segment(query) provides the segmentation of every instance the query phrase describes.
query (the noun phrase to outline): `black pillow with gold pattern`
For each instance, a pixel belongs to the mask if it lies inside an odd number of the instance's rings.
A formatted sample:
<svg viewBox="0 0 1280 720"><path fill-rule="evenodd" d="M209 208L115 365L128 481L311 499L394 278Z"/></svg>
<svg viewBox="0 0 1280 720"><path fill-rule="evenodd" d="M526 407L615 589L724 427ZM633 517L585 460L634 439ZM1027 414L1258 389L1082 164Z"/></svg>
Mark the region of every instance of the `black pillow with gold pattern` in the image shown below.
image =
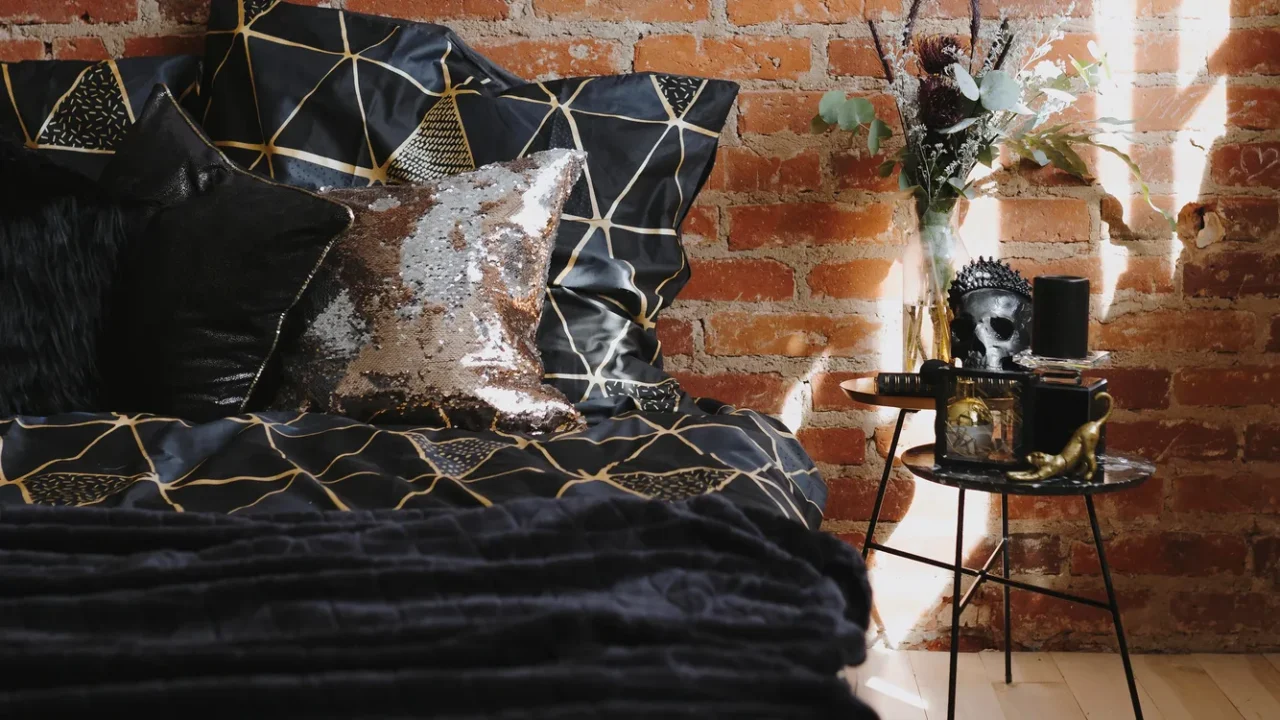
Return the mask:
<svg viewBox="0 0 1280 720"><path fill-rule="evenodd" d="M561 209L582 169L581 153L560 150L534 154L523 160L489 165L468 173L421 184L325 191L324 196L345 203L356 212L353 228L335 244L296 314L303 317L300 337L282 347L282 385L272 408L341 414L361 421L536 433L573 429L582 419L561 392L542 384L542 368L535 339L544 296L545 278Z"/></svg>
<svg viewBox="0 0 1280 720"><path fill-rule="evenodd" d="M162 83L195 104L200 70L200 58L196 56L168 56L96 61L29 61L0 64L4 95L0 99L0 135L46 154L56 162L94 178L99 176L155 86Z"/></svg>
<svg viewBox="0 0 1280 720"><path fill-rule="evenodd" d="M676 381L663 372L656 326L659 313L671 304L690 276L678 229L712 167L720 132L739 88L731 82L649 73L524 84L470 49L445 28L280 3L214 0L205 60L206 131L233 159L261 174L304 187L349 187L391 182L422 182L554 147L587 151L587 169L566 206L548 280L549 299L538 336L547 380L576 402L617 410L628 405L655 411L674 411L682 398Z"/></svg>
<svg viewBox="0 0 1280 720"><path fill-rule="evenodd" d="M167 89L159 85L103 174L102 185L151 209L146 225L122 259L101 354L104 380L111 409L204 420L242 413L277 343L287 313L294 307L331 245L351 226L352 212L342 204L301 189L274 183L238 168L213 147Z"/></svg>
<svg viewBox="0 0 1280 720"><path fill-rule="evenodd" d="M194 114L217 146L240 165L281 182L306 187L359 187L407 178L399 170L401 163L427 162L434 178L476 168L465 160L465 139L456 130L457 97L478 93L483 84L503 88L521 81L472 50L446 27L267 0L213 0L210 10L202 87L207 106Z"/></svg>

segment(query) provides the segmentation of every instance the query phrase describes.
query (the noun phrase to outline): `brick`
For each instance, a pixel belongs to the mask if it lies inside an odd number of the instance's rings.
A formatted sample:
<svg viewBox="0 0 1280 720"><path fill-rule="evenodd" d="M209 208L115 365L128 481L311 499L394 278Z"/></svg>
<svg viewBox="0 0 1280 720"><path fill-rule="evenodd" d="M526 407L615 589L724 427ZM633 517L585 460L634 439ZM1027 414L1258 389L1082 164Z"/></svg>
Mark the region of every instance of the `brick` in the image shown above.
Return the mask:
<svg viewBox="0 0 1280 720"><path fill-rule="evenodd" d="M1249 295L1280 296L1280 253L1232 252L1218 252L1206 255L1184 265L1184 292L1189 296L1235 298Z"/></svg>
<svg viewBox="0 0 1280 720"><path fill-rule="evenodd" d="M1176 176L1177 162L1175 155L1173 143L1160 143L1153 145L1135 145L1131 146L1128 153L1133 161L1142 169L1144 179L1149 185L1173 183L1177 180ZM1091 171L1096 177L1096 160L1090 166ZM1092 157L1097 158L1100 154L1094 153Z"/></svg>
<svg viewBox="0 0 1280 720"><path fill-rule="evenodd" d="M1203 406L1228 406L1273 405L1280 404L1280 370L1269 367L1249 367L1213 368L1183 368L1174 377L1174 395L1180 404Z"/></svg>
<svg viewBox="0 0 1280 720"><path fill-rule="evenodd" d="M568 39L550 39L480 42L476 44L476 49L493 61L522 77L541 80L565 77L613 74L625 70L630 60L624 58L624 52L620 42L588 38Z"/></svg>
<svg viewBox="0 0 1280 720"><path fill-rule="evenodd" d="M718 240L719 236L720 208L714 206L704 205L696 205L689 210L681 225L682 242L688 247L692 244L709 244Z"/></svg>
<svg viewBox="0 0 1280 720"><path fill-rule="evenodd" d="M1252 313L1242 311L1193 309L1189 310L1166 310L1127 314L1103 324L1094 323L1090 330L1092 346L1106 348L1110 350L1183 351L1203 350L1237 352L1251 349L1254 343L1256 319Z"/></svg>
<svg viewBox="0 0 1280 720"><path fill-rule="evenodd" d="M1215 214L1223 227L1225 240L1236 242L1255 242L1263 240L1280 230L1280 202L1272 198L1234 197L1208 198L1196 203L1189 203L1180 211L1178 221L1178 234L1185 240L1193 240L1205 225L1204 218L1207 212Z"/></svg>
<svg viewBox="0 0 1280 720"><path fill-rule="evenodd" d="M810 40L801 38L740 36L720 39L700 38L690 35L651 35L640 40L635 47L635 70L666 72L735 79L758 79L767 80L796 79L810 70Z"/></svg>
<svg viewBox="0 0 1280 720"><path fill-rule="evenodd" d="M39 60L45 57L45 46L41 40L26 38L16 38L14 39L0 39L0 62L17 62L29 60Z"/></svg>
<svg viewBox="0 0 1280 720"><path fill-rule="evenodd" d="M753 249L763 247L820 245L873 242L884 237L893 226L893 205L877 204L854 208L828 203L799 203L793 204L743 206L729 208L730 230L729 247L736 250Z"/></svg>
<svg viewBox="0 0 1280 720"><path fill-rule="evenodd" d="M743 134L774 134L788 131L796 134L808 135L812 117L816 114L823 92L813 91L772 90L768 91L745 91L740 94L737 101L739 110L738 125L739 132Z"/></svg>
<svg viewBox="0 0 1280 720"><path fill-rule="evenodd" d="M1163 532L1149 535L1121 534L1106 541L1105 546L1108 561L1114 573L1169 576L1205 576L1219 574L1244 574L1249 548L1245 539L1237 535L1210 533ZM1093 543L1075 542L1071 547L1070 568L1073 575L1095 575L1101 573Z"/></svg>
<svg viewBox="0 0 1280 720"><path fill-rule="evenodd" d="M857 38L855 39L833 39L828 46L828 65L830 74L834 76L857 76L879 78L885 78L883 66L870 38Z"/></svg>
<svg viewBox="0 0 1280 720"><path fill-rule="evenodd" d="M346 9L352 11L415 20L463 19L498 20L508 18L509 12L507 0L346 0Z"/></svg>
<svg viewBox="0 0 1280 720"><path fill-rule="evenodd" d="M1119 492L1100 495L1094 499L1099 517L1122 520L1159 517L1164 503L1164 482L1158 474L1138 487ZM1016 520L1067 520L1087 523L1087 510L1084 501L1077 497L1064 497L1011 495L1009 499L1010 518Z"/></svg>
<svg viewBox="0 0 1280 720"><path fill-rule="evenodd" d="M1280 315L1274 315L1271 319L1267 344L1265 350L1273 353L1280 352Z"/></svg>
<svg viewBox="0 0 1280 720"><path fill-rule="evenodd" d="M185 54L198 54L203 53L204 39L203 35L174 35L170 36L152 36L132 37L125 39L124 53L126 57L154 56Z"/></svg>
<svg viewBox="0 0 1280 720"><path fill-rule="evenodd" d="M853 478L836 478L827 482L828 490L828 499L823 515L825 520L837 520L865 522L869 520L872 513L879 484L879 477L857 477ZM880 515L880 522L900 522L909 511L915 492L915 485L912 481L893 478L887 487Z"/></svg>
<svg viewBox="0 0 1280 720"><path fill-rule="evenodd" d="M1160 73L1177 71L1181 64L1181 39L1176 32L1135 32L1133 36L1132 50L1116 48L1107 57L1114 72ZM1088 41L1097 39L1095 35L1088 33L1066 33L1063 38L1056 42L1044 59L1054 62L1060 62L1069 68L1069 59L1073 57L1082 61L1090 61L1092 56L1088 49ZM1135 112L1131 117L1140 118L1140 113ZM1107 44L1103 41L1104 50Z"/></svg>
<svg viewBox="0 0 1280 720"><path fill-rule="evenodd" d="M1101 219L1112 240L1134 240L1145 239L1168 240L1174 232L1174 227L1163 213L1175 218L1178 211L1177 198L1171 196L1151 195L1149 203L1140 196L1131 197L1126 204L1114 196L1106 195L1100 201L1099 206ZM1168 262L1164 260L1163 264L1168 270L1167 275L1172 276L1172 269Z"/></svg>
<svg viewBox="0 0 1280 720"><path fill-rule="evenodd" d="M1016 198L997 200L999 216L998 227L986 226L985 220L979 219L976 213L970 213L961 229L961 234L987 235L995 234L1000 242L1087 242L1090 237L1091 222L1088 205L1084 200L1072 199Z"/></svg>
<svg viewBox="0 0 1280 720"><path fill-rule="evenodd" d="M60 60L99 60L106 59L110 56L107 48L101 38L91 37L80 37L76 38L56 38L53 42L53 57Z"/></svg>
<svg viewBox="0 0 1280 720"><path fill-rule="evenodd" d="M830 160L838 189L855 189L873 192L887 192L896 191L899 186L899 169L895 168L892 174L887 177L880 177L879 166L887 159L882 155L873 156L863 151L841 153L834 155Z"/></svg>
<svg viewBox="0 0 1280 720"><path fill-rule="evenodd" d="M1067 9L1067 5L1059 0L980 0L980 15L986 19L999 18L1004 14L1014 18L1039 18L1060 15ZM970 18L970 0L937 0L937 2L926 2L922 5L920 17L925 18L935 17L946 18ZM904 15L902 3L895 0L869 0L869 8L878 5L889 9L893 17L900 17ZM1088 17L1090 13L1090 3L1077 3L1071 17Z"/></svg>
<svg viewBox="0 0 1280 720"><path fill-rule="evenodd" d="M690 262L692 273L690 281L681 294L681 299L690 300L746 301L791 300L795 293L794 272L790 267L774 260L760 259L695 259Z"/></svg>
<svg viewBox="0 0 1280 720"><path fill-rule="evenodd" d="M1010 536L1010 573L1031 573L1053 575L1060 574L1062 567L1063 555L1061 539L1056 535L1047 533L1021 533Z"/></svg>
<svg viewBox="0 0 1280 720"><path fill-rule="evenodd" d="M1280 14L1280 0L1230 0L1230 13L1232 17L1247 17L1273 15ZM1213 8L1220 8L1220 0L1198 0L1202 4L1208 4ZM1195 0L1185 0L1190 4Z"/></svg>
<svg viewBox="0 0 1280 720"><path fill-rule="evenodd" d="M788 384L780 374L750 374L736 373L704 375L683 371L673 371L672 374L686 391L693 396L713 398L740 408L748 408L767 413L777 413L781 411L787 394Z"/></svg>
<svg viewBox="0 0 1280 720"><path fill-rule="evenodd" d="M535 15L560 20L572 20L576 19L614 21L649 22L692 22L708 19L709 0L534 0Z"/></svg>
<svg viewBox="0 0 1280 720"><path fill-rule="evenodd" d="M1237 85L1229 85L1226 90L1227 102L1227 123L1238 128L1263 130L1280 128L1280 88Z"/></svg>
<svg viewBox="0 0 1280 720"><path fill-rule="evenodd" d="M863 8L863 0L728 0L727 13L730 21L736 25L743 26L778 21L785 23L840 23L861 19Z"/></svg>
<svg viewBox="0 0 1280 720"><path fill-rule="evenodd" d="M118 23L131 21L137 18L137 0L0 0L0 23L28 24L47 23L68 23L79 19L89 23Z"/></svg>
<svg viewBox="0 0 1280 720"><path fill-rule="evenodd" d="M1252 73L1268 75L1280 74L1280 28L1267 27L1263 28L1237 28L1230 31L1225 39L1208 59L1209 72L1216 74L1242 75Z"/></svg>
<svg viewBox="0 0 1280 720"><path fill-rule="evenodd" d="M1134 132L1147 132L1201 129L1212 128L1215 122L1220 126L1221 120L1217 117L1221 110L1220 101L1208 102L1215 89L1213 85L1195 85L1184 87L1159 86L1155 87L1132 87Z"/></svg>
<svg viewBox="0 0 1280 720"><path fill-rule="evenodd" d="M1114 633L1110 611L1034 593L1012 591L1011 596L1011 606L1014 619L1014 633L1020 633L1019 628L1034 628L1040 633L1058 634L1092 632L1097 633ZM1117 599L1126 621L1126 630L1133 632L1133 616L1146 608L1150 601L1150 590L1120 590ZM1083 587L1073 582L1070 586L1056 588L1106 602L1105 590L1101 587Z"/></svg>
<svg viewBox="0 0 1280 720"><path fill-rule="evenodd" d="M709 354L734 356L769 355L804 357L824 355L844 357L854 357L872 351L877 345L878 323L856 315L843 315L835 316L805 313L773 314L722 312L714 315L707 322L709 333L706 343Z"/></svg>
<svg viewBox="0 0 1280 720"><path fill-rule="evenodd" d="M1008 264L1029 279L1041 275L1065 274L1089 278L1091 294L1100 294L1108 290L1130 290L1143 293L1158 294L1173 292L1173 270L1167 258L1144 256L1132 256L1114 261L1118 267L1122 267L1112 286L1105 283L1103 258L1095 256L1085 257L1077 256L1045 261L1020 258L1008 258Z"/></svg>
<svg viewBox="0 0 1280 720"><path fill-rule="evenodd" d="M862 430L855 428L805 428L797 432L797 438L814 461L843 465L861 465L865 460L866 438Z"/></svg>
<svg viewBox="0 0 1280 720"><path fill-rule="evenodd" d="M161 16L165 19L176 23L189 24L203 24L207 22L210 3L206 0L163 0L158 3Z"/></svg>
<svg viewBox="0 0 1280 720"><path fill-rule="evenodd" d="M1150 460L1158 462L1166 457L1195 460L1233 459L1237 455L1238 443L1234 428L1210 425L1190 420L1141 420L1137 421L1111 421L1108 425L1108 448L1135 453Z"/></svg>
<svg viewBox="0 0 1280 720"><path fill-rule="evenodd" d="M657 324L657 334L662 347L663 354L667 356L690 355L694 352L695 346L693 323L689 321L661 318Z"/></svg>
<svg viewBox="0 0 1280 720"><path fill-rule="evenodd" d="M1254 573L1256 577L1270 580L1274 586L1280 587L1280 538L1273 535L1254 539L1252 546L1254 565Z"/></svg>
<svg viewBox="0 0 1280 720"><path fill-rule="evenodd" d="M842 299L873 299L902 296L902 280L900 272L895 272L895 261L881 258L874 258L820 263L810 271L807 280L814 297L822 297Z"/></svg>
<svg viewBox="0 0 1280 720"><path fill-rule="evenodd" d="M1280 461L1280 423L1261 423L1250 425L1245 432L1245 443L1244 456L1245 460Z"/></svg>
<svg viewBox="0 0 1280 720"><path fill-rule="evenodd" d="M1171 384L1171 372L1163 369L1133 368L1108 368L1104 370L1087 373L1088 376L1105 378L1108 382L1108 391L1116 401L1118 408L1131 410L1152 409L1163 409L1169 407L1169 396Z"/></svg>
<svg viewBox="0 0 1280 720"><path fill-rule="evenodd" d="M1229 476L1199 474L1180 476L1173 481L1173 508L1179 512L1239 513L1253 515L1280 515L1280 482L1263 471L1252 474L1240 474Z"/></svg>
<svg viewBox="0 0 1280 720"><path fill-rule="evenodd" d="M1236 633L1248 630L1274 630L1280 623L1280 596L1274 593L1240 592L1176 592L1169 602L1170 610L1179 630L1218 634Z"/></svg>
<svg viewBox="0 0 1280 720"><path fill-rule="evenodd" d="M782 192L818 188L821 182L820 156L815 149L802 150L784 157L764 155L745 147L721 147L718 152L715 167L707 185L707 189L734 192Z"/></svg>
<svg viewBox="0 0 1280 720"><path fill-rule="evenodd" d="M810 380L812 392L812 399L814 410L818 411L837 410L847 410L857 405L839 388L841 383L852 379L875 376L875 372L828 372L815 374Z"/></svg>

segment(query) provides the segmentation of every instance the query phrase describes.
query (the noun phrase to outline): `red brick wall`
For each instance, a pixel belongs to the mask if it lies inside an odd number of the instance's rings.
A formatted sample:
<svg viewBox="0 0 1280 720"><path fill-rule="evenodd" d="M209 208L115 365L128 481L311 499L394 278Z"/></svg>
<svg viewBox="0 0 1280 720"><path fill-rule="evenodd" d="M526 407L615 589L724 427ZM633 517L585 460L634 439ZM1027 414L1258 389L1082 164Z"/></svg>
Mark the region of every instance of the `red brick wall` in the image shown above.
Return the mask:
<svg viewBox="0 0 1280 720"><path fill-rule="evenodd" d="M1133 185L1083 185L1046 170L995 177L1004 200L975 204L964 227L964 236L1011 259L1027 273L1066 272L1091 276L1096 290L1094 346L1114 350L1116 368L1107 373L1120 403L1109 436L1114 446L1160 458L1160 476L1139 491L1104 498L1100 505L1133 644L1141 650L1280 648L1280 293L1280 0L1083 0L1065 45L1078 55L1092 33L1102 33L1119 75L1121 107L1110 113L1139 119L1133 154L1144 166L1159 204L1184 215L1177 237L1132 201ZM847 138L808 136L807 123L823 90L862 90L887 109L863 17L901 17L903 0L345 0L347 9L448 22L481 49L525 77L656 69L733 78L744 84L711 185L685 227L695 270L691 285L660 326L671 365L690 389L786 416L821 466L831 488L827 528L860 540L888 442L890 414L846 403L836 383L888 363L899 354L896 264L908 215L866 157L848 151ZM198 48L203 0L0 0L0 58L84 58L170 52ZM1036 581L1095 592L1101 585L1078 502L1017 498L1011 503L1015 566ZM946 579L918 576L882 560L874 582L888 609L908 608L894 637L910 646L944 643L950 600ZM941 556L949 555L954 493L914 484L900 471L887 501L885 533ZM1111 646L1106 614L1015 593L1015 641L1029 647ZM966 647L999 643L998 594L989 590L966 617ZM983 0L984 14L1035 16L1065 4L1054 0ZM926 13L925 30L961 30L967 1L943 0ZM983 529L998 527L994 509L979 501L972 560L984 553ZM1203 225L1219 240L1201 249L1195 241ZM928 439L924 421L909 439Z"/></svg>

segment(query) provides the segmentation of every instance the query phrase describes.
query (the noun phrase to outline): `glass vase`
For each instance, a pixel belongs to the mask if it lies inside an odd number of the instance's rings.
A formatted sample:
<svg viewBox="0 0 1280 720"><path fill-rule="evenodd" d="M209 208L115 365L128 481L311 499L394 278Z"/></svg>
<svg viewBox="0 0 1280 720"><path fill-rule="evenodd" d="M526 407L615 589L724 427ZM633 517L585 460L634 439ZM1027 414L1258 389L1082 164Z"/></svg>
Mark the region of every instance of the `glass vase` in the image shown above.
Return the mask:
<svg viewBox="0 0 1280 720"><path fill-rule="evenodd" d="M926 359L939 359L949 363L951 359L949 289L958 268L964 261L962 246L958 234L956 213L952 210L919 210L918 234L908 241L902 260L903 281L903 370L914 373Z"/></svg>

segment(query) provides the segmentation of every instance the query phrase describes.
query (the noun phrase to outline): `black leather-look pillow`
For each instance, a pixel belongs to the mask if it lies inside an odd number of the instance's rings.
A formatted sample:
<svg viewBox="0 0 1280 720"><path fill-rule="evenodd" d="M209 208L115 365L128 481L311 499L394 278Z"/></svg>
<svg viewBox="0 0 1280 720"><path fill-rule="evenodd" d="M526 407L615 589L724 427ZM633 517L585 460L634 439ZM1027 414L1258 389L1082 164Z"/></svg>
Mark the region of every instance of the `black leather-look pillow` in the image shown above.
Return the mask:
<svg viewBox="0 0 1280 720"><path fill-rule="evenodd" d="M164 84L193 103L197 102L201 59L196 56L168 56L96 61L27 61L0 65L3 94L0 98L0 136L39 150L58 163L95 178L99 176L156 84Z"/></svg>
<svg viewBox="0 0 1280 720"><path fill-rule="evenodd" d="M90 180L29 149L0 140L0 258L0 416L51 414L102 409L97 354L99 340L103 331L118 254L127 242L130 213Z"/></svg>
<svg viewBox="0 0 1280 720"><path fill-rule="evenodd" d="M275 184L236 167L211 145L166 89L159 87L103 175L103 184L149 205L154 214L122 263L103 360L112 410L145 412L202 420L239 413L244 407L276 344L285 315L294 306L334 240L349 228L353 217L345 206L296 188Z"/></svg>
<svg viewBox="0 0 1280 720"><path fill-rule="evenodd" d="M400 165L407 165L434 178L476 169L457 121L456 98L479 92L484 85L499 89L522 82L471 49L446 27L286 3L249 0L212 0L206 44L203 95L208 101L202 113L193 113L215 144L237 163L276 180L305 187L360 187L405 177Z"/></svg>

